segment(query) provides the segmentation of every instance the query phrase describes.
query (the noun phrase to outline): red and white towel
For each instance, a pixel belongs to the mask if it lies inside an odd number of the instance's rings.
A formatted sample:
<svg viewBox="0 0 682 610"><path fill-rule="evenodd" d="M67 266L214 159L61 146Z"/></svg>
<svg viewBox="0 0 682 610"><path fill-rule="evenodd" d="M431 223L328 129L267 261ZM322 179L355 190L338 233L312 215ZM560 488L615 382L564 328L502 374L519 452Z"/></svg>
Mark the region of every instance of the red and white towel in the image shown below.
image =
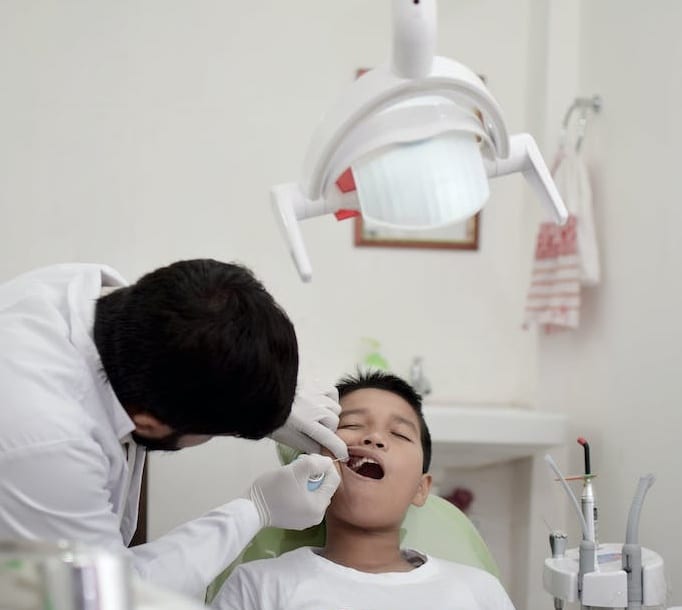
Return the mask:
<svg viewBox="0 0 682 610"><path fill-rule="evenodd" d="M581 285L596 285L600 280L600 271L592 202L592 196L588 173L582 158L573 145L566 145L560 149L553 176L570 214L567 223L561 227L549 222L540 224L537 240L532 274L524 318L524 327L536 325L549 332L564 329L576 329L580 320Z"/></svg>
<svg viewBox="0 0 682 610"><path fill-rule="evenodd" d="M558 226L551 222L542 223L538 235L531 281L527 299L524 326L535 324L549 331L561 328L577 328L579 321L580 297L580 271L577 244L576 217L572 214L564 226Z"/></svg>

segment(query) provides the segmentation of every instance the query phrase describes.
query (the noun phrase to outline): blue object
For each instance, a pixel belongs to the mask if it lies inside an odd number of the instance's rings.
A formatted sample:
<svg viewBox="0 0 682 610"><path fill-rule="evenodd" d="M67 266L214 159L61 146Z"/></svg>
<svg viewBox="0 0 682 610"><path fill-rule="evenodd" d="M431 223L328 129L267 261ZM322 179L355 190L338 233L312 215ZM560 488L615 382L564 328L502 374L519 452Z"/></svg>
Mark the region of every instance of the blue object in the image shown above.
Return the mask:
<svg viewBox="0 0 682 610"><path fill-rule="evenodd" d="M319 473L319 474L315 474L309 477L307 481L307 489L312 492L318 490L325 478L325 473ZM300 454L296 451L288 448L287 449L293 453L287 455L285 458L282 458L282 454L280 452L280 459L281 463L285 464L289 463L295 459L299 459L304 454Z"/></svg>
<svg viewBox="0 0 682 610"><path fill-rule="evenodd" d="M322 484L325 478L325 474L321 474L317 475L314 475L308 479L307 484L307 489L312 492L317 490Z"/></svg>

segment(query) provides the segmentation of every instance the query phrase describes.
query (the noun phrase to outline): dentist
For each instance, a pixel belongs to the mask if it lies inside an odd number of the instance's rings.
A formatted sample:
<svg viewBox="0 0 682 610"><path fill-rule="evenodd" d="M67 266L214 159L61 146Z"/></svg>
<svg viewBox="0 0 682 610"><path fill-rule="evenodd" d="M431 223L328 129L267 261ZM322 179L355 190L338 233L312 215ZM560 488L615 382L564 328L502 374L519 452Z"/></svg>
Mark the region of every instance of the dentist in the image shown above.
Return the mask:
<svg viewBox="0 0 682 610"><path fill-rule="evenodd" d="M218 435L258 439L268 436L311 453L324 446L340 457L347 456L346 446L335 434L340 409L335 396L295 393L298 368L297 340L290 320L257 279L245 267L208 260L181 261L149 273L130 286L113 270L105 266L74 264L52 266L24 274L0 286L0 539L71 540L129 552L133 569L144 579L186 594L201 596L208 583L242 551L255 534L267 525L300 530L320 522L340 479L330 458L312 454L257 478L247 498L234 500L152 542L125 550L136 528L143 463L147 450L175 450L198 444ZM326 473L325 483L313 493L305 488L309 475ZM178 488L178 495L192 491Z"/></svg>

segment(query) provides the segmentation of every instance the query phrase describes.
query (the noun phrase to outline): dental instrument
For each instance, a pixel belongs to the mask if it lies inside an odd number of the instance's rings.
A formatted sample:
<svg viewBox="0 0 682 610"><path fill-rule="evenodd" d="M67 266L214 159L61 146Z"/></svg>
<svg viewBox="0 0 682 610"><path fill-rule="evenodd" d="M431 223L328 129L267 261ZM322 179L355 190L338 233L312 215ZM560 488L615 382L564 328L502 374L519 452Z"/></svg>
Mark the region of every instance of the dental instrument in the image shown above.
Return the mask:
<svg viewBox="0 0 682 610"><path fill-rule="evenodd" d="M577 442L584 448L584 457L585 467L584 465L583 489L581 497L581 506L588 530L589 539L594 542L596 548L598 548L597 530L598 518L598 512L592 482L593 475L591 471L590 454L590 450L589 443L582 437L578 437Z"/></svg>
<svg viewBox="0 0 682 610"><path fill-rule="evenodd" d="M488 178L521 172L559 225L566 222L568 213L533 137L525 133L509 136L499 106L479 76L464 65L444 57L434 56L436 36L436 0L392 0L393 43L390 60L353 81L318 125L309 145L300 181L271 187L271 202L302 281L310 281L312 269L298 223L302 219L334 213L338 220L362 214L369 223L408 230L441 227L459 222L477 213L489 198Z"/></svg>
<svg viewBox="0 0 682 610"><path fill-rule="evenodd" d="M562 530L555 530L550 533L549 539L552 558L555 559L559 559L565 557L566 548L567 546L567 536ZM563 610L564 606L564 601L560 598L554 596L554 606L555 610Z"/></svg>
<svg viewBox="0 0 682 610"><path fill-rule="evenodd" d="M554 598L555 609L563 608L564 603L580 602L582 608L596 607L603 608L626 608L630 610L639 610L643 607L665 608L667 593L663 560L660 555L649 549L641 547L638 540L639 521L644 498L654 479L653 475L647 475L641 478L630 508L625 543L601 543L597 549L594 541L589 539L591 534L585 516L576 499L552 458L547 454L545 460L558 477L578 518L582 532L582 540L579 547L563 551L561 540L550 538L552 557L545 559L543 578L544 589Z"/></svg>
<svg viewBox="0 0 682 610"><path fill-rule="evenodd" d="M316 491L321 486L323 482L326 477L326 473L317 473L310 476L307 481L307 487L308 491ZM337 458L333 460L332 459L332 463L339 462L346 462L350 458Z"/></svg>
<svg viewBox="0 0 682 610"><path fill-rule="evenodd" d="M581 510L578 505L577 501L566 480L551 456L546 455L545 460L557 476L570 500L572 506L578 515L582 533L582 538L579 549L578 576L578 589L582 591L582 584L586 573L592 572L598 569L596 561L595 548L594 541L590 539L590 534L587 523Z"/></svg>

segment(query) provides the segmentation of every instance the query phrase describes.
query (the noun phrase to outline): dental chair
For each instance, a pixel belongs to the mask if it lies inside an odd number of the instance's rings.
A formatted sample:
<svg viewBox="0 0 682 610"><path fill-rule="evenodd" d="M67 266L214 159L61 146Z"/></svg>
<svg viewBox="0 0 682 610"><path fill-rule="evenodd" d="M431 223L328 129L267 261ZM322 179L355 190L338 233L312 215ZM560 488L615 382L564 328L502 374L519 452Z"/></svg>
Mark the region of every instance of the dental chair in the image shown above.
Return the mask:
<svg viewBox="0 0 682 610"><path fill-rule="evenodd" d="M401 529L401 546L415 549L432 556L480 568L498 577L499 573L497 566L487 546L473 524L466 515L449 502L437 496L430 495L423 507L410 507ZM322 547L325 543L326 530L324 522L319 525L302 531L287 530L276 528L266 528L260 531L245 549L207 588L206 603L210 603L235 567L243 563L254 560L274 557L303 546ZM295 459L299 452L277 444L280 463L286 464Z"/></svg>

